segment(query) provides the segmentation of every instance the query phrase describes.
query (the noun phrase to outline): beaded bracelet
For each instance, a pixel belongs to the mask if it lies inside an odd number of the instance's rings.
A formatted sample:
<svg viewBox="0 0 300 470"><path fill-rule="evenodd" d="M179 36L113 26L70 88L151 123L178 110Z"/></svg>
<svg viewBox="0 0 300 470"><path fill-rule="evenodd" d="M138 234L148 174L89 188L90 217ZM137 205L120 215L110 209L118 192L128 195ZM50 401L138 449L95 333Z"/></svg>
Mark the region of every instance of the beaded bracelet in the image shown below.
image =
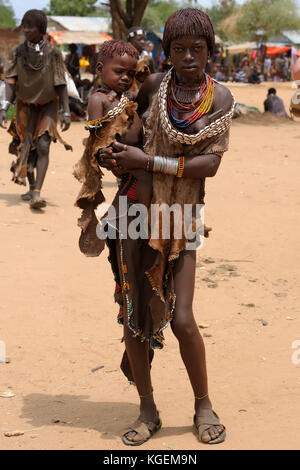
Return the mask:
<svg viewBox="0 0 300 470"><path fill-rule="evenodd" d="M146 171L150 171L150 162L151 156L149 155L147 159L146 170Z"/></svg>
<svg viewBox="0 0 300 470"><path fill-rule="evenodd" d="M178 170L176 176L177 178L181 178L183 176L184 168L184 156L182 156L178 158Z"/></svg>

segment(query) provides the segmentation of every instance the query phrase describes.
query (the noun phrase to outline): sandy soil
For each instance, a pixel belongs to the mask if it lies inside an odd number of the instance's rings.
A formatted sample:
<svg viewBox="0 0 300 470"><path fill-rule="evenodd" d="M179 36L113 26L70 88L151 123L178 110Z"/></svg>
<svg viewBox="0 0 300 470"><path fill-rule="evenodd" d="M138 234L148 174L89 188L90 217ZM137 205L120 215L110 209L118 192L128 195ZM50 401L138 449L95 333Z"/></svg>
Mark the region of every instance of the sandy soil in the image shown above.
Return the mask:
<svg viewBox="0 0 300 470"><path fill-rule="evenodd" d="M213 226L212 235L199 252L194 307L197 323L210 325L201 331L205 336L211 398L228 431L227 441L219 446L208 447L199 443L192 430L193 394L170 327L166 332L166 348L156 354L153 367L155 395L163 422L163 429L141 448L146 449L299 449L299 411L300 385L299 366L292 362L293 342L300 339L299 304L299 214L300 210L299 169L300 122L244 119L233 122L230 151L225 155L217 176L207 182L206 223ZM117 309L112 297L114 285L106 253L95 259L84 258L77 246L79 232L76 223L79 211L72 205L80 185L72 178L72 168L82 152L83 124L74 124L65 138L74 146L74 153L66 153L60 144L51 145L51 162L43 192L49 204L44 213L34 213L19 199L23 189L10 182L8 144L10 139L7 133L0 131L1 160L0 165L0 244L0 277L1 303L0 340L5 342L9 363L0 365L0 449L127 449L120 440L121 430L137 418L138 402L135 388L127 383L118 367L124 347L120 342L122 331L116 320ZM238 102L261 107L269 86L230 86ZM106 175L104 191L109 201L116 189L113 177ZM290 84L275 85L288 106L292 91ZM5 437L4 432L18 430L25 432L20 437ZM8 391L13 392L13 398L2 398L1 394ZM90 370L100 365L105 366L94 373Z"/></svg>

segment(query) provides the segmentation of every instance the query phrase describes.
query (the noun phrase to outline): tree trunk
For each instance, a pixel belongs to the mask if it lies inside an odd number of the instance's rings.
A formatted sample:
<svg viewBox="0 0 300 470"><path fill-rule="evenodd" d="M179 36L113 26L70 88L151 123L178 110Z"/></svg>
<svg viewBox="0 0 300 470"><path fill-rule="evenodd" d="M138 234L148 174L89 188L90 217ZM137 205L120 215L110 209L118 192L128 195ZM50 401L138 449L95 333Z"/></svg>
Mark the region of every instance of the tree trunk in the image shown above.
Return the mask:
<svg viewBox="0 0 300 470"><path fill-rule="evenodd" d="M143 16L149 0L126 0L126 5L125 10L122 5L121 0L110 0L110 8L112 20L112 25L113 35L115 39L120 39L127 34L128 29L134 26L140 26Z"/></svg>

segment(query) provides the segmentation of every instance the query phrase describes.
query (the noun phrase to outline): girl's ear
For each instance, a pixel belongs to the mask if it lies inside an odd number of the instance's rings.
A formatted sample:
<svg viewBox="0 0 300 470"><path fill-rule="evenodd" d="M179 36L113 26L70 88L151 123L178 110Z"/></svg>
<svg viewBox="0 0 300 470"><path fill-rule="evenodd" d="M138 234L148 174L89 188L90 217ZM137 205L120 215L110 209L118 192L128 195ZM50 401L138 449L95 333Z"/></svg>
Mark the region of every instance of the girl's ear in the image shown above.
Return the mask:
<svg viewBox="0 0 300 470"><path fill-rule="evenodd" d="M104 66L103 62L99 61L101 62L98 62L96 66L96 70L97 74L101 75L99 74L101 74L103 69L103 64Z"/></svg>

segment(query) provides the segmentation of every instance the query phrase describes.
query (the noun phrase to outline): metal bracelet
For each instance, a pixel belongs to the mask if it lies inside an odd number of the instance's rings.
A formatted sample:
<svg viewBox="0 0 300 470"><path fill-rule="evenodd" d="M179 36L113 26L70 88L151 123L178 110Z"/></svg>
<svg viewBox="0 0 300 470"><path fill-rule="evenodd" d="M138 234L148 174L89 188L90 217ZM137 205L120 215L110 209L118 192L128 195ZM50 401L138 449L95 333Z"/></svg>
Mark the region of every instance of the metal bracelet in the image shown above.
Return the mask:
<svg viewBox="0 0 300 470"><path fill-rule="evenodd" d="M7 100L2 100L1 103L1 110L3 110L7 111L9 107L12 104Z"/></svg>
<svg viewBox="0 0 300 470"><path fill-rule="evenodd" d="M71 117L71 114L68 112L64 112L63 115L65 117Z"/></svg>
<svg viewBox="0 0 300 470"><path fill-rule="evenodd" d="M171 175L176 175L178 171L178 159L176 158L166 157L156 156L154 157L153 172L158 172Z"/></svg>

